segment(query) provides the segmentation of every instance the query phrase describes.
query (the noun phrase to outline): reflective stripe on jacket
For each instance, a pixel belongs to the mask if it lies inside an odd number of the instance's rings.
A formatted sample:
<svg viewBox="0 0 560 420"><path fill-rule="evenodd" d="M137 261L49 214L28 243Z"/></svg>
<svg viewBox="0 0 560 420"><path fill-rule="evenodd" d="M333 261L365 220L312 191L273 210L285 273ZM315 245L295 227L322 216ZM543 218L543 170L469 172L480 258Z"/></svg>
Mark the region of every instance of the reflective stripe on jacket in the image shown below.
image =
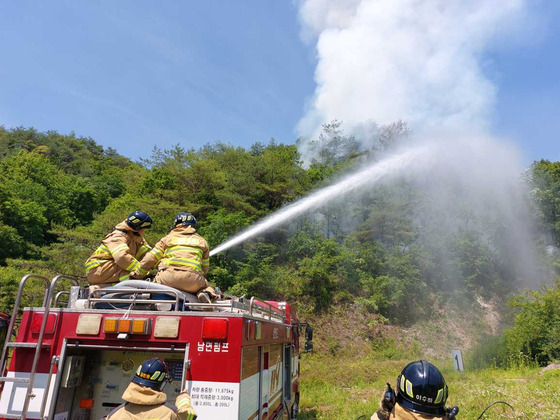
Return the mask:
<svg viewBox="0 0 560 420"><path fill-rule="evenodd" d="M110 272L115 273L119 270L119 275L117 281L128 276L128 272L137 271L141 274L145 274L147 272L141 272L139 261L151 248L143 237L135 233L125 222L121 222L116 226L114 231L104 237L101 244L88 259L84 264L87 273L89 274L91 270L105 264L112 264L116 265L115 270L105 270L105 272Z"/></svg>
<svg viewBox="0 0 560 420"><path fill-rule="evenodd" d="M205 276L208 272L209 268L209 246L205 239L197 233L195 227L189 226L181 226L174 229L157 243L151 251L147 253L140 263L141 269L147 271L157 264L159 269L163 269L168 267L181 268L197 272Z"/></svg>

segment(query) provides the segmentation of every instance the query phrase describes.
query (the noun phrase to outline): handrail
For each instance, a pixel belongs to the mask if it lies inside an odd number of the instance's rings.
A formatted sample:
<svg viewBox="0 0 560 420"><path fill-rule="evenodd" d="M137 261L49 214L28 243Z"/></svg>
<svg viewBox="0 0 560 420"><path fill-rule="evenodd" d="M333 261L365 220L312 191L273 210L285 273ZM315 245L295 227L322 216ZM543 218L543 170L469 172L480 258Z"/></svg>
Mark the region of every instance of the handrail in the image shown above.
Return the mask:
<svg viewBox="0 0 560 420"><path fill-rule="evenodd" d="M270 320L272 320L273 311L277 313L275 314L284 322L286 318L285 311L278 308L274 306L267 302L259 300L254 297L251 297L249 305L249 314L253 316L253 308L257 308L262 311L263 315L268 314Z"/></svg>
<svg viewBox="0 0 560 420"><path fill-rule="evenodd" d="M112 288L110 289L97 289L92 291L88 297L86 303L86 308L94 309L94 303L144 304L175 304L174 311L178 313L180 307L182 292L178 290L171 290L136 288L122 288L120 289ZM213 303L207 303L189 302L185 300L182 303L183 311L187 308L219 308L223 310L230 309L232 313L235 309L246 312L252 316L260 316L266 319L286 322L286 314L285 309L278 308L267 302L252 297L249 303L239 300L221 301ZM130 295L139 294L174 294L175 300L168 300L140 299L136 298L134 299L119 297L104 297L103 294L126 294Z"/></svg>
<svg viewBox="0 0 560 420"><path fill-rule="evenodd" d="M74 286L79 286L78 278L74 277L75 276L61 275L57 275L52 279L49 292L50 296L51 301L52 300L52 296L54 293L55 287L59 280L71 280L74 284ZM49 300L49 304L50 306L50 302Z"/></svg>
<svg viewBox="0 0 560 420"><path fill-rule="evenodd" d="M32 394L35 379L36 369L40 358L41 348L51 306L56 285L60 279L71 280L77 287L79 284L77 278L65 275L57 275L51 280L49 289L45 300L43 317L41 327L37 341L37 346L32 364L26 398L22 410L22 419L26 419L29 406L31 392ZM40 413L40 418L43 418L43 412ZM42 410L44 410L44 404L42 404ZM49 389L46 389L46 393L48 394Z"/></svg>
<svg viewBox="0 0 560 420"><path fill-rule="evenodd" d="M68 291L61 291L56 294L53 302L53 306L56 307L59 303L59 298L64 295L70 296L70 292Z"/></svg>
<svg viewBox="0 0 560 420"><path fill-rule="evenodd" d="M15 321L17 317L22 295L24 287L28 280L32 278L41 279L45 282L45 290L46 290L43 301L43 305L47 311L49 309L45 306L49 303L50 290L49 281L46 277L32 274L29 274L24 276L20 282L12 315L7 333L8 332L2 353L2 357L0 361L0 368L4 374L7 355L10 341ZM41 349L42 336L46 327L47 316L47 312L43 319L43 323L41 328L34 359L30 374L27 391L24 402L21 414L21 419L26 419L34 382L36 368Z"/></svg>
<svg viewBox="0 0 560 420"><path fill-rule="evenodd" d="M23 289L26 283L29 279L34 278L41 279L45 281L45 289L48 290L49 285L49 281L46 277L32 274L28 274L23 277L20 282L17 293L12 314L9 325L7 331L6 339L4 345L0 362L0 369L2 369L1 375L4 375L6 358L9 346L8 343L10 342L17 316L21 300L21 296L23 295ZM46 302L47 294L46 292L43 301L43 306Z"/></svg>

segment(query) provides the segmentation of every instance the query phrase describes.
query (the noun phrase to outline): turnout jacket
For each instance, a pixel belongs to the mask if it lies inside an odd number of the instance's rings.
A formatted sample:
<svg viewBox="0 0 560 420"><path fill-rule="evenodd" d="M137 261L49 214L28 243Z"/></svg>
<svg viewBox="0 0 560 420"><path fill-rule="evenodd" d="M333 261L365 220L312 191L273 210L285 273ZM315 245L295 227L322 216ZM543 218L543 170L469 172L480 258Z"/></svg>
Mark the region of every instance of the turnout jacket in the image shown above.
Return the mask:
<svg viewBox="0 0 560 420"><path fill-rule="evenodd" d="M123 279L127 279L130 272L135 271L142 275L148 273L140 267L139 261L151 248L143 237L138 234L123 221L116 226L114 231L105 236L102 240L100 245L84 264L86 271L88 281L93 284L115 283Z"/></svg>
<svg viewBox="0 0 560 420"><path fill-rule="evenodd" d="M386 413L381 409L371 417L371 420L448 420L447 417L430 416L410 411L402 407L400 404L396 403L392 411L387 418L385 417Z"/></svg>
<svg viewBox="0 0 560 420"><path fill-rule="evenodd" d="M190 397L186 391L181 392L177 397L174 405L167 403L167 395L163 392L131 382L121 397L126 402L109 413L106 418L108 420L196 420L197 416L192 406Z"/></svg>
<svg viewBox="0 0 560 420"><path fill-rule="evenodd" d="M143 275L158 263L158 270L164 270L168 268L179 270L193 271L204 276L208 273L209 267L209 247L207 242L203 237L198 234L193 226L187 225L177 227L171 230L169 234L160 240L144 257L140 263L140 268L143 272L137 270L138 274Z"/></svg>

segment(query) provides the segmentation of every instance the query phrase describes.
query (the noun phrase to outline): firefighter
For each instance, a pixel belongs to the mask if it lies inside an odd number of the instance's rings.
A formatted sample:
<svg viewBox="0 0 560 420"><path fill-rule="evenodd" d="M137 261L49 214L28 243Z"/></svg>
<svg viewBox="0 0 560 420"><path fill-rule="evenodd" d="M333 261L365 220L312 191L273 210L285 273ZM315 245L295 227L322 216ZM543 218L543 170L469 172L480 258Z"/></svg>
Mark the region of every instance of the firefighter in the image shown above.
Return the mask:
<svg viewBox="0 0 560 420"><path fill-rule="evenodd" d="M381 401L379 410L372 416L370 420L453 420L458 412L459 408L446 409L445 405L448 394L448 388L441 372L432 364L424 360L420 360L407 364L397 379L396 394L388 383Z"/></svg>
<svg viewBox="0 0 560 420"><path fill-rule="evenodd" d="M140 211L134 211L122 222L117 225L114 230L103 238L100 245L84 264L87 275L87 280L94 285L110 285L129 278L129 273L133 271L145 274L146 272L139 265L139 261L151 248L142 236L146 229L150 228L152 223L152 219L147 213Z"/></svg>
<svg viewBox="0 0 560 420"><path fill-rule="evenodd" d="M218 298L218 296L205 278L209 269L209 246L205 239L197 233L196 228L197 220L190 212L179 212L175 218L174 223L169 234L160 240L145 256L140 263L139 270L132 274L133 277L141 277L158 263L158 271L155 277L154 282L163 284L186 292L196 294L200 302L209 303Z"/></svg>
<svg viewBox="0 0 560 420"><path fill-rule="evenodd" d="M169 420L196 420L197 416L192 406L190 397L186 391L182 391L176 398L175 405L167 403L167 395L162 391L166 384L171 381L165 362L159 358L153 358L145 361L139 366L131 382L122 395L122 399L127 402L117 407L104 418L108 420L146 420L150 419Z"/></svg>

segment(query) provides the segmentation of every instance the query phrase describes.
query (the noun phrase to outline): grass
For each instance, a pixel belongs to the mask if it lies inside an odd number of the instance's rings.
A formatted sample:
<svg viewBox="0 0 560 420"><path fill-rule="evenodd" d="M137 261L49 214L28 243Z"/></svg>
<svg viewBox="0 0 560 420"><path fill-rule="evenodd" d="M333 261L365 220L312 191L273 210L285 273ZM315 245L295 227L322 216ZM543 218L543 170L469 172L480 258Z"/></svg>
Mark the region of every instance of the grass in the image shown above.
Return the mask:
<svg viewBox="0 0 560 420"><path fill-rule="evenodd" d="M389 352L394 358L387 358L387 349L351 349L347 348L336 352L320 354L304 354L301 358L301 413L298 420L325 419L342 419L355 420L362 415L366 415L368 419L377 409L386 381L394 387L397 376L405 365L410 361L418 359L415 354L410 356L401 354L401 358L395 358L399 351ZM496 405L486 412L484 419L528 419L539 420L560 418L560 370L553 370L539 374L540 368L527 366L505 370L496 368L459 372L453 370L451 356L448 360L431 360L443 372L449 387L448 406L458 405L460 409L459 419L477 419L486 406L495 401L506 401L514 407L517 417L504 405Z"/></svg>
<svg viewBox="0 0 560 420"><path fill-rule="evenodd" d="M487 406L496 401L504 401L514 406L516 417L509 407L502 404L491 407L484 415L485 420L495 419L542 420L560 419L560 370L552 370L539 374L541 368L522 354L507 359L505 369L495 367L495 357L499 340L488 335L489 327L484 324L486 309L460 310L446 307L441 316L403 329L377 321L375 316L350 308L309 319L315 330L315 353L302 354L300 362L301 381L300 392L300 420L355 420L364 415L367 420L377 409L387 381L394 387L399 373L408 362L425 358L440 368L449 386L448 406L460 406L459 420L476 420ZM466 372L454 371L450 352L451 348L462 349ZM479 369L474 366L493 366Z"/></svg>

